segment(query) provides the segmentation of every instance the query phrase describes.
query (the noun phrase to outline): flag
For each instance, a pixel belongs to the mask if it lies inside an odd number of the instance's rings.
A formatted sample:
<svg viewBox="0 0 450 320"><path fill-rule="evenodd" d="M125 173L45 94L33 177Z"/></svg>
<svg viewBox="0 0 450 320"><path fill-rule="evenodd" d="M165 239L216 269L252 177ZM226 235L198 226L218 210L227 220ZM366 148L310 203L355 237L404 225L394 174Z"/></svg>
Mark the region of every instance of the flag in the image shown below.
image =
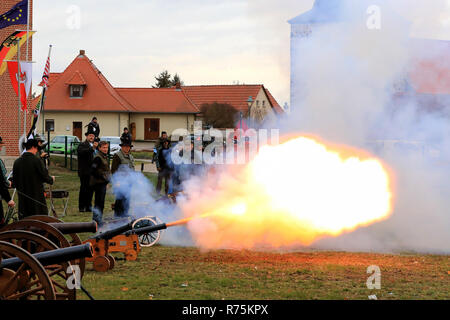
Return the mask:
<svg viewBox="0 0 450 320"><path fill-rule="evenodd" d="M22 106L22 110L27 110L27 100L26 83L31 80L26 78L31 77L31 73L27 74L28 70L22 70L22 62L20 65L20 71L18 62L14 61L8 61L7 63L10 77L13 88L17 95L19 95L19 85L20 87L20 95Z"/></svg>
<svg viewBox="0 0 450 320"><path fill-rule="evenodd" d="M50 65L50 64L50 52L45 66L44 72L42 77L43 85L44 88L47 88L49 84Z"/></svg>
<svg viewBox="0 0 450 320"><path fill-rule="evenodd" d="M42 78L43 84L43 88L42 93L37 104L36 105L34 111L34 116L31 128L27 136L28 139L32 138L36 129L36 124L38 123L41 111L43 110L44 104L45 95L48 87L50 71L50 60L51 50L52 46L50 44L49 52L47 60Z"/></svg>
<svg viewBox="0 0 450 320"><path fill-rule="evenodd" d="M35 32L31 31L27 33L26 31L15 31L3 41L0 47L0 76L6 71L7 63L3 60L8 60L14 57L18 51L17 42L18 39L21 47Z"/></svg>
<svg viewBox="0 0 450 320"><path fill-rule="evenodd" d="M28 0L24 0L18 3L7 12L0 15L0 29L2 29L12 25L27 25L28 23Z"/></svg>

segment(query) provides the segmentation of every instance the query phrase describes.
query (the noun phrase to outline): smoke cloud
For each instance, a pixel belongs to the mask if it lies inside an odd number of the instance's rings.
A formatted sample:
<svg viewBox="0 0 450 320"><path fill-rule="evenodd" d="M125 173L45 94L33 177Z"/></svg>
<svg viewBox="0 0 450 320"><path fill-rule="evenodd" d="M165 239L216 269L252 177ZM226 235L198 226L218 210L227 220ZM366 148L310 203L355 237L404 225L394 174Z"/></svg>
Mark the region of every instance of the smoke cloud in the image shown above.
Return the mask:
<svg viewBox="0 0 450 320"><path fill-rule="evenodd" d="M414 12L424 14L423 20L442 18L442 6L432 5L427 1L394 1L395 5L388 1L356 1L347 1L340 18L348 22L315 26L311 37L299 41L297 49L294 53L297 63L292 71L296 99L291 108L292 113L282 126L288 131L300 130L317 134L330 141L361 147L371 150L385 161L395 172L394 215L388 220L337 238L324 239L315 244L317 248L389 252L408 251L450 253L450 182L448 178L450 171L449 143L450 131L448 91L432 98L426 91L440 86L444 80L435 76L429 69L440 70L445 73L450 70L448 59L450 45L410 38L411 24L397 16L397 11L406 12L414 7ZM369 17L364 9L375 2L381 9L380 29L369 30L365 22ZM418 71L419 83L426 87L422 95L415 94L422 89L413 80ZM421 70L414 70L423 61L432 62L423 64Z"/></svg>

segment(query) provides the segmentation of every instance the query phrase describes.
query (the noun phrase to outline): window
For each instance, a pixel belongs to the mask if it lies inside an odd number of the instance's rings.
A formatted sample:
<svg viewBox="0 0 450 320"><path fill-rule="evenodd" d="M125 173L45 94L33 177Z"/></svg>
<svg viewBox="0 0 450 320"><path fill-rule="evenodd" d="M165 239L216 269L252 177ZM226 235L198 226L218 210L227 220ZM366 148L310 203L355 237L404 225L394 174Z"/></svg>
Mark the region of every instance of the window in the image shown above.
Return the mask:
<svg viewBox="0 0 450 320"><path fill-rule="evenodd" d="M45 131L48 132L48 131L52 132L56 131L54 129L54 120L52 119L46 119L45 122Z"/></svg>
<svg viewBox="0 0 450 320"><path fill-rule="evenodd" d="M265 100L262 101L262 106L265 107Z"/></svg>
<svg viewBox="0 0 450 320"><path fill-rule="evenodd" d="M259 100L256 101L256 106L259 107Z"/></svg>
<svg viewBox="0 0 450 320"><path fill-rule="evenodd" d="M83 96L83 86L79 85L71 85L70 88L70 97L73 98L82 98Z"/></svg>

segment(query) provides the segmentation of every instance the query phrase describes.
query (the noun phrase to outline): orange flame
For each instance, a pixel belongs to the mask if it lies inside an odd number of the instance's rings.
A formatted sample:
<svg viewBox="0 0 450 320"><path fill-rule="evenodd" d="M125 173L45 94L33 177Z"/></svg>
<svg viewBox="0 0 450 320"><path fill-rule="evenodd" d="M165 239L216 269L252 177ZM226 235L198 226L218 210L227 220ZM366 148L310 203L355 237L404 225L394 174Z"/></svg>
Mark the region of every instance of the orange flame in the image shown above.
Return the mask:
<svg viewBox="0 0 450 320"><path fill-rule="evenodd" d="M321 238L329 236L337 236L388 218L392 211L392 195L388 171L380 161L364 152L346 147L326 145L314 139L303 136L291 139L277 146L268 145L261 148L253 160L243 168L235 168L222 172L212 173L205 179L194 181L187 187L188 199L179 203L186 217L203 217L191 221L188 225L197 243L204 248L253 248L261 245L275 247L294 245L309 245Z"/></svg>

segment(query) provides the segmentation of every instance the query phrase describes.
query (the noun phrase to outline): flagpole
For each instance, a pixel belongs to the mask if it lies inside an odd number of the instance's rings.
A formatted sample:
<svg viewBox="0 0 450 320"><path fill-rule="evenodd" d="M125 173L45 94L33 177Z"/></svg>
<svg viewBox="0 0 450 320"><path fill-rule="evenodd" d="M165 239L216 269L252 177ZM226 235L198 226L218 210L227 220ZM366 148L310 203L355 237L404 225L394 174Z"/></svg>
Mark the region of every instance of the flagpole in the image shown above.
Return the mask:
<svg viewBox="0 0 450 320"><path fill-rule="evenodd" d="M18 77L18 120L18 136L20 142L20 131L21 125L20 120L21 102L21 95L20 76L20 39L18 39L17 42L18 48L17 55L18 73L16 76Z"/></svg>
<svg viewBox="0 0 450 320"><path fill-rule="evenodd" d="M29 41L30 21L30 17L31 13L30 6L32 0L28 0L27 5L27 31L26 35L27 39L26 44L26 61L29 61ZM26 128L27 114L25 110L24 111L24 135L26 135ZM20 88L20 81L19 83L19 90ZM29 94L29 92L26 92L26 94Z"/></svg>
<svg viewBox="0 0 450 320"><path fill-rule="evenodd" d="M42 98L41 102L41 106L38 118L39 117L42 115L42 134L44 135L45 133L45 118L43 115L45 102L44 104L45 96L45 94L47 90L47 85L44 83L42 94L41 98ZM47 72L46 70L47 66L47 62L48 64L50 59L52 49L52 45L49 45L49 49L48 56L46 63L44 67L44 74L45 76ZM48 74L50 73L50 65L49 67ZM40 119L38 119L37 124L39 120Z"/></svg>

